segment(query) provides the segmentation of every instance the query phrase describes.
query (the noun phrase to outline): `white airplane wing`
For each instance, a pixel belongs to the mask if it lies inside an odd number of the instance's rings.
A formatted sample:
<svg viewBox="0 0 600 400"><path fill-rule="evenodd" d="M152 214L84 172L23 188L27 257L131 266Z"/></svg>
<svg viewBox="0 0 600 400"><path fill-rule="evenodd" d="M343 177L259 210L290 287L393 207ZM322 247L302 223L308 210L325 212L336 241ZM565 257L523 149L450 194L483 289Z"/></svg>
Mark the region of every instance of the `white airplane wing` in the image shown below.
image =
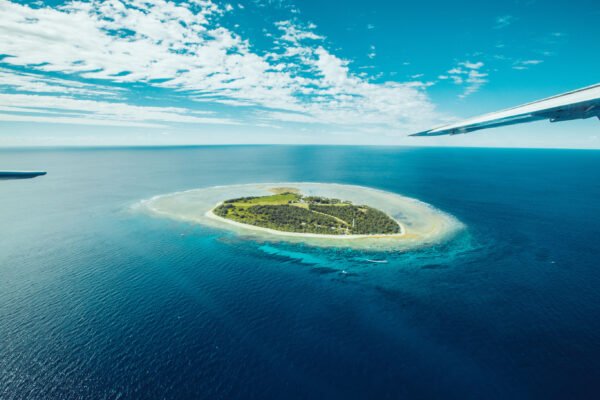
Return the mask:
<svg viewBox="0 0 600 400"><path fill-rule="evenodd" d="M429 136L461 134L483 129L547 119L551 122L556 122L594 117L600 118L600 83L588 87L561 94L501 111L491 113L434 128L423 132L416 133L409 136Z"/></svg>

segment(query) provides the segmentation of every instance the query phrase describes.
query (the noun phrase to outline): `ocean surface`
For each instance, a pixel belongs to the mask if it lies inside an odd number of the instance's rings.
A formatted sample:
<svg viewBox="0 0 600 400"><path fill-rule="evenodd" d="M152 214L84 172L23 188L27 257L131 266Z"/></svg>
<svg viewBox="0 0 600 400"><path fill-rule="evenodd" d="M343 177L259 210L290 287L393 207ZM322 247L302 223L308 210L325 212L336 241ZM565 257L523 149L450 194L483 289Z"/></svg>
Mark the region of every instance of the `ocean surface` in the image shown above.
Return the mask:
<svg viewBox="0 0 600 400"><path fill-rule="evenodd" d="M215 147L21 150L0 150L0 169L46 169L49 175L31 180L0 181L0 399L565 399L590 399L600 397L600 151L375 147L225 146ZM135 210L137 202L160 194L215 185L294 181L338 183L367 186L417 198L457 217L467 228L446 242L404 253L377 253L343 249L312 248L301 244L255 242L228 232L150 216Z"/></svg>

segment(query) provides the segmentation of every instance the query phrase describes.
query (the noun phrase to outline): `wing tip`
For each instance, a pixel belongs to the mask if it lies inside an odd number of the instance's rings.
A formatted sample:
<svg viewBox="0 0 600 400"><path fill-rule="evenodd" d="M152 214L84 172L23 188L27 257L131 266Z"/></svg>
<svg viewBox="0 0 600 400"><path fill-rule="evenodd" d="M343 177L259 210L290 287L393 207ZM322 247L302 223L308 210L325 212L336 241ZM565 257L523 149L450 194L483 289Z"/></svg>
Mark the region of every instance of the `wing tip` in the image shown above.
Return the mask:
<svg viewBox="0 0 600 400"><path fill-rule="evenodd" d="M429 132L431 131L424 131L420 132L414 133L407 135L410 137L418 137L429 136Z"/></svg>
<svg viewBox="0 0 600 400"><path fill-rule="evenodd" d="M454 135L462 132L456 131L458 130L452 129L435 128L429 130L415 133L408 135L411 137L428 137L433 136L450 135Z"/></svg>

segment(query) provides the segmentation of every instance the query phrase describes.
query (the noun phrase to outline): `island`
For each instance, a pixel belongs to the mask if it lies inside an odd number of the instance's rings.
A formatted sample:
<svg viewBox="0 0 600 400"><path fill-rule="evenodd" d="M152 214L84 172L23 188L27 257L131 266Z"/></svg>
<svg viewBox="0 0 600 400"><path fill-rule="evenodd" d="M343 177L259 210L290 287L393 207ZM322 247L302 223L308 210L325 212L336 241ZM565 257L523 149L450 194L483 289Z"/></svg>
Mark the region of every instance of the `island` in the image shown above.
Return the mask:
<svg viewBox="0 0 600 400"><path fill-rule="evenodd" d="M406 251L417 247L435 245L453 236L464 227L456 218L424 202L394 193L368 187L333 183L297 182L280 182L276 183L255 183L207 187L159 195L138 202L131 207L158 217L171 219L208 228L208 232L229 231L244 240L299 243L312 246L346 248L369 251Z"/></svg>
<svg viewBox="0 0 600 400"><path fill-rule="evenodd" d="M240 223L286 232L317 234L322 235L392 235L401 233L401 227L399 223L382 211L366 205L354 205L351 201L319 196L305 196L296 191L283 191L283 192L265 196L248 196L225 200L212 210L214 215Z"/></svg>

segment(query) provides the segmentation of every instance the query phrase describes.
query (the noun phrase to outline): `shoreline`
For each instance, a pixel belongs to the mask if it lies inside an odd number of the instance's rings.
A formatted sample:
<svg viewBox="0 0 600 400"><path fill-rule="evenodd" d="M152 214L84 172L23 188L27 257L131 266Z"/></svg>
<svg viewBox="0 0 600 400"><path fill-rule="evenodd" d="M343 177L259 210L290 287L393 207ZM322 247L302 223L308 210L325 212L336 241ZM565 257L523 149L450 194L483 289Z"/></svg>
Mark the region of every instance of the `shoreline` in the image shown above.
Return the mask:
<svg viewBox="0 0 600 400"><path fill-rule="evenodd" d="M452 216L423 201L378 189L362 186L333 183L283 182L215 186L204 188L192 189L154 196L138 203L141 209L157 217L166 218L233 232L238 235L252 238L261 241L301 243L319 247L342 247L366 250L397 251L404 251L445 241L464 228L463 224ZM307 195L321 196L348 200L356 204L364 204L384 212L400 226L400 233L388 234L370 234L336 235L313 233L289 232L247 224L218 216L212 211L227 199L238 196L257 196L271 194L273 188L294 188Z"/></svg>
<svg viewBox="0 0 600 400"><path fill-rule="evenodd" d="M205 213L206 217L217 221L227 223L241 228L264 232L277 235L284 236L327 239L344 240L354 239L401 238L406 234L406 229L402 223L391 217L400 227L401 232L397 234L376 234L368 235L370 234L358 235L332 235L282 231L243 223L221 217L213 213L213 210L223 203L221 201Z"/></svg>

